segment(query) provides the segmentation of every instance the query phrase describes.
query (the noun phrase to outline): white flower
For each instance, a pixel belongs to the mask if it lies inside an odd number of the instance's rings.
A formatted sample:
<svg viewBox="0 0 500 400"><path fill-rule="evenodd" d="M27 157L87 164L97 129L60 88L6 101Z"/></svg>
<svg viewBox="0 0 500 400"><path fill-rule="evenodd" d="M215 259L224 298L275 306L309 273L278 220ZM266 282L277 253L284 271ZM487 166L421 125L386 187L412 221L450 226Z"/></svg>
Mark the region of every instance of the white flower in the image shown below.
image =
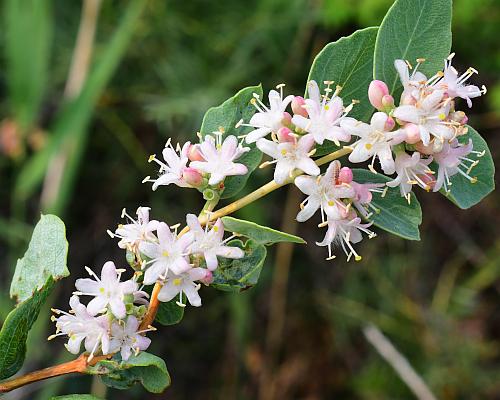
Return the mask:
<svg viewBox="0 0 500 400"><path fill-rule="evenodd" d="M469 108L472 107L472 103L471 98L478 97L486 93L486 87L483 85L482 89L474 85L465 85L466 81L475 73L478 72L473 68L468 68L466 72L459 76L458 77L458 72L451 64L454 53L445 60L445 66L442 78L433 85L436 86L446 91L447 95L452 98L456 97L460 97L466 100Z"/></svg>
<svg viewBox="0 0 500 400"><path fill-rule="evenodd" d="M120 282L121 273L125 270L117 270L113 262L109 261L104 264L101 273L101 279L89 268L85 267L89 273L95 280L87 278L83 279L78 279L75 284L76 289L79 291L74 294L95 296L88 304L87 309L90 315L96 315L100 313L109 305L111 310L115 317L121 319L125 317L126 313L126 307L124 301L125 295L133 295L138 289L138 285L135 281L131 280Z"/></svg>
<svg viewBox="0 0 500 400"><path fill-rule="evenodd" d="M141 334L148 330L138 331L140 323L136 317L132 315L129 315L126 321L113 321L111 328L111 335L110 346L111 352L120 352L122 360L128 360L132 354L133 351L136 356L141 351L145 350L149 347L151 340Z"/></svg>
<svg viewBox="0 0 500 400"><path fill-rule="evenodd" d="M276 163L274 178L275 182L282 185L288 177L291 177L294 170L299 169L307 174L317 176L320 172L319 168L310 157L314 153L310 151L315 145L314 137L310 133L299 138L298 142L287 142L279 143L265 139L259 139L256 146L264 153L275 159L271 163Z"/></svg>
<svg viewBox="0 0 500 400"><path fill-rule="evenodd" d="M221 219L217 220L210 230L208 223L205 229L203 229L197 217L193 214L187 214L186 219L187 223L193 236L193 241L189 249L191 254L202 254L206 262L207 268L212 271L216 269L218 265L217 255L218 256L235 259L244 257L244 251L237 247L233 247L224 245L233 237L223 240L224 228Z"/></svg>
<svg viewBox="0 0 500 400"><path fill-rule="evenodd" d="M136 212L137 216L137 221L128 214L124 208L122 212L122 218L127 217L131 222L127 224L120 224L114 233L108 230L108 233L112 238L117 237L121 239L118 243L118 245L121 249L140 247L141 241L152 241L156 240L156 236L153 233L158 227L159 222L155 220L149 220L149 215L150 207L139 207Z"/></svg>
<svg viewBox="0 0 500 400"><path fill-rule="evenodd" d="M256 129L247 134L246 139L246 143L253 143L272 132L277 132L277 130L283 126L282 121L284 117L284 113L287 107L293 99L294 95L290 95L283 99L283 85L279 85L280 93L274 90L271 90L268 95L270 107L268 108L260 99L258 95L254 93L252 103L256 108L259 111L253 115L248 124L239 123L238 126L250 126Z"/></svg>
<svg viewBox="0 0 500 400"><path fill-rule="evenodd" d="M194 281L204 281L208 275L212 276L209 270L202 268L193 268L182 274L177 275L169 273L161 290L158 295L158 299L163 302L167 302L179 295L179 300L177 304L182 307L186 306L182 301L182 294L184 293L191 305L197 307L201 306L201 299L198 292L201 285Z"/></svg>
<svg viewBox="0 0 500 400"><path fill-rule="evenodd" d="M352 144L353 150L349 157L349 161L356 163L362 162L372 158L369 168L374 172L374 162L376 157L379 158L382 169L385 174L391 174L395 172L395 167L391 147L393 141L398 135L398 131L390 132L386 130L386 124L388 119L388 115L382 112L377 112L372 116L370 124L364 123L351 118L347 118L342 121L341 126L348 132L361 138Z"/></svg>
<svg viewBox="0 0 500 400"><path fill-rule="evenodd" d="M415 67L410 75L409 71L410 67L406 61L402 60L395 60L394 65L399 75L402 84L404 89L403 93L401 97L403 98L409 95L412 96L416 93L418 93L418 89L422 87L427 81L426 76L422 73L418 71L418 69L420 62Z"/></svg>
<svg viewBox="0 0 500 400"><path fill-rule="evenodd" d="M340 168L340 162L334 161L329 166L324 175L318 177L302 176L297 177L294 183L302 192L308 196L301 204L301 210L296 217L298 222L303 222L311 218L319 208L321 211L322 221L325 221L325 213L328 218L341 218L341 214L346 212L346 206L340 199L350 198L354 197L355 193L353 188L349 184L337 182L338 175Z"/></svg>
<svg viewBox="0 0 500 400"><path fill-rule="evenodd" d="M216 185L225 179L225 177L235 175L243 175L247 173L247 168L244 164L238 163L234 163L234 160L240 157L241 155L250 150L250 148L239 145L236 137L231 135L225 138L222 144L220 142L221 138L221 134L217 134L217 143L213 136L207 135L204 140L200 145L199 152L205 161L192 161L190 166L200 171L210 174L209 185Z"/></svg>
<svg viewBox="0 0 500 400"><path fill-rule="evenodd" d="M352 181L350 184L355 191L355 195L353 200L353 204L363 217L367 219L371 217L374 213L370 209L377 213L381 211L371 203L373 197L372 193L380 193L383 198L387 188L380 189L385 186L383 183L363 183L363 184Z"/></svg>
<svg viewBox="0 0 500 400"><path fill-rule="evenodd" d="M326 94L321 100L319 88L316 82L313 80L308 82L307 87L309 98L305 100L305 108L308 114L309 119L301 115L294 115L291 122L296 126L313 135L315 141L319 144L323 144L325 139L333 141L338 146L340 145L339 141L350 141L350 135L340 127L340 122L347 114L352 107L352 105L345 110L343 108L343 104L342 99L335 94L329 100Z"/></svg>
<svg viewBox="0 0 500 400"><path fill-rule="evenodd" d="M387 186L392 187L400 187L401 196L406 198L410 203L410 193L414 184L416 184L426 190L429 191L431 187L426 181L427 180L423 177L433 173L428 166L432 161L432 156L426 159L422 158L420 153L415 151L411 156L405 152L401 152L396 155L396 162L395 160L397 177L393 180L386 183Z"/></svg>
<svg viewBox="0 0 500 400"><path fill-rule="evenodd" d="M450 142L445 142L442 151L434 154L434 160L439 166L436 183L434 187L435 192L444 187L445 191L449 193L451 184L450 177L458 173L459 173L472 183L476 183L478 178L470 176L471 171L479 162L479 160L474 160L468 157L469 154L475 154L479 157L483 156L484 152L473 151L473 144L470 138L468 144L459 144L458 140L455 139Z"/></svg>
<svg viewBox="0 0 500 400"><path fill-rule="evenodd" d="M101 345L102 354L109 354L110 350L110 343L108 334L109 324L109 319L105 315L97 317L92 316L84 305L80 303L78 296L71 296L70 301L71 313L53 309L54 314L63 314L57 318L52 316L52 320L56 322L56 334L50 336L49 341L57 336L66 335L70 336L68 342L65 346L70 353L75 354L79 354L82 341L84 341L84 348L91 354L89 358L90 360Z"/></svg>
<svg viewBox="0 0 500 400"><path fill-rule="evenodd" d="M370 239L376 236L376 234L368 229L367 229L372 223L362 224L360 217L354 217L355 213L353 211L353 214L346 218L337 220L331 219L327 220L328 229L323 241L315 244L319 246L327 246L329 255L328 259L332 259L336 257L332 254L332 245L339 242L347 257L348 262L353 255L356 261L360 261L362 258L354 249L351 243L359 243L362 239L362 232L366 233Z"/></svg>
<svg viewBox="0 0 500 400"><path fill-rule="evenodd" d="M143 181L143 183L148 182L153 182L152 190L156 190L158 186L174 184L181 187L192 187L183 178L183 171L187 168L188 158L188 152L191 146L190 142L185 143L181 149L178 144L176 149L172 148L171 141L169 138L162 152L165 162L158 160L154 154L149 158L149 162L154 161L160 166L159 175L158 179L152 179L148 176Z"/></svg>
<svg viewBox="0 0 500 400"><path fill-rule="evenodd" d="M454 135L456 131L452 128L453 123L447 120L450 109L451 102L444 99L444 90L433 90L428 94L422 91L421 96L415 105L404 105L397 107L394 111L393 115L400 120L407 122L413 123L418 126L420 133L420 137L424 145L428 145L430 141L430 135L435 136L440 141L447 139L451 139Z"/></svg>
<svg viewBox="0 0 500 400"><path fill-rule="evenodd" d="M141 250L150 260L146 262L145 266L147 267L144 277L144 284L149 285L154 283L159 279L164 279L169 270L176 274L180 274L190 269L191 267L188 261L187 254L187 249L192 241L192 234L188 234L178 237L172 233L170 229L166 223L160 222L157 230L158 238L158 243L144 243Z"/></svg>

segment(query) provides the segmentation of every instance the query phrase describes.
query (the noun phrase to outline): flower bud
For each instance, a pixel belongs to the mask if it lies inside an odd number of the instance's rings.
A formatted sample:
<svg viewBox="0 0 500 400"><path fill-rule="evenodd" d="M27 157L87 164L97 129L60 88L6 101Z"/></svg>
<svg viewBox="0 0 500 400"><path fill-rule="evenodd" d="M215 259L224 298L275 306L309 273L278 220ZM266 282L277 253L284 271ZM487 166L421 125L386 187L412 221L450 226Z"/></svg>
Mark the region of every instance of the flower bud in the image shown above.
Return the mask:
<svg viewBox="0 0 500 400"><path fill-rule="evenodd" d="M378 80L373 80L370 84L368 90L368 95L370 103L378 110L381 111L385 108L382 102L383 97L389 94L388 86L382 81Z"/></svg>
<svg viewBox="0 0 500 400"><path fill-rule="evenodd" d="M206 285L209 285L213 280L213 275L212 271L211 271L207 269L205 275L206 276L199 280L200 282Z"/></svg>
<svg viewBox="0 0 500 400"><path fill-rule="evenodd" d="M184 181L193 187L197 187L201 186L203 182L203 178L201 173L197 170L193 168L189 167L183 170L182 176Z"/></svg>
<svg viewBox="0 0 500 400"><path fill-rule="evenodd" d="M394 98L390 95L387 95L383 96L381 101L382 105L385 110L389 110L393 108L394 108Z"/></svg>
<svg viewBox="0 0 500 400"><path fill-rule="evenodd" d="M386 121L384 125L385 132L386 131L391 131L395 126L395 122L393 118L389 116L388 116Z"/></svg>
<svg viewBox="0 0 500 400"><path fill-rule="evenodd" d="M213 189L208 188L203 191L203 196L204 200L209 201L213 200L216 198L217 194Z"/></svg>
<svg viewBox="0 0 500 400"><path fill-rule="evenodd" d="M339 174L338 179L341 183L344 183L349 184L353 179L353 174L352 170L348 167L342 167L340 170Z"/></svg>
<svg viewBox="0 0 500 400"><path fill-rule="evenodd" d="M464 112L462 111L455 111L449 115L450 119L463 125L467 123L468 122L468 118Z"/></svg>
<svg viewBox="0 0 500 400"><path fill-rule="evenodd" d="M292 122L292 116L287 112L283 112L283 117L281 123L285 126L290 126Z"/></svg>
<svg viewBox="0 0 500 400"><path fill-rule="evenodd" d="M409 144L414 144L418 143L421 139L420 132L420 130L418 126L412 123L408 123L403 128L406 134L406 138L405 141Z"/></svg>
<svg viewBox="0 0 500 400"><path fill-rule="evenodd" d="M280 143L288 142L295 143L296 139L293 133L290 129L286 127L281 127L277 132L277 136Z"/></svg>
<svg viewBox="0 0 500 400"><path fill-rule="evenodd" d="M308 117L308 113L306 109L303 107L305 104L305 100L303 97L299 96L295 96L293 100L292 101L291 106L292 110L295 115L300 115L304 117Z"/></svg>
<svg viewBox="0 0 500 400"><path fill-rule="evenodd" d="M200 152L198 143L197 144L191 145L188 150L188 157L190 161L205 161Z"/></svg>

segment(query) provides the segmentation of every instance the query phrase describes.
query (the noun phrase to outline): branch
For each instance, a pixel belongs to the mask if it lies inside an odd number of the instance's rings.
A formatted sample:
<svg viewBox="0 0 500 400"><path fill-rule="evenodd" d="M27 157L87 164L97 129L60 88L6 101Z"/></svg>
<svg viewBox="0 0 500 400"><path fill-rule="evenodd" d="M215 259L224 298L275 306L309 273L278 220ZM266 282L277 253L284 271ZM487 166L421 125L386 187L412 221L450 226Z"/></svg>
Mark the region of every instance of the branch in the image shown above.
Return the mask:
<svg viewBox="0 0 500 400"><path fill-rule="evenodd" d="M26 385L32 383L50 378L73 373L86 373L87 367L92 366L105 359L109 358L111 355L93 357L90 362L88 359L90 357L86 354L81 354L77 359L64 363L36 371L0 383L0 393L5 393Z"/></svg>

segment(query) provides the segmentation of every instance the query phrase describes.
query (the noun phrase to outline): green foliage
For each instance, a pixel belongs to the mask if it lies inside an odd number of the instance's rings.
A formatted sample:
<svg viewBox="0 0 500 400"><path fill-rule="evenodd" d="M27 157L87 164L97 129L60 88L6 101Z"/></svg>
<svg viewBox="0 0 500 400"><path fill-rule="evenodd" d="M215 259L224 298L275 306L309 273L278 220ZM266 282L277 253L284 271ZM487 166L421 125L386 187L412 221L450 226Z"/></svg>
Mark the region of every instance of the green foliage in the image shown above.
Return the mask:
<svg viewBox="0 0 500 400"><path fill-rule="evenodd" d="M394 64L395 59L407 60L414 65L416 58L423 58L427 60L419 67L419 70L430 77L443 68L443 61L450 53L452 37L451 32L452 7L451 0L396 0L380 25L375 46L375 50L373 74L374 78L385 82L388 86L391 93L396 96L401 85Z"/></svg>
<svg viewBox="0 0 500 400"><path fill-rule="evenodd" d="M35 228L29 247L25 255L17 264L11 289L11 295L19 301L17 305L8 315L2 327L0 334L0 379L4 379L16 373L22 366L26 352L26 342L28 334L39 313L41 308L51 291L55 281L69 275L66 265L67 245L64 224L55 216L47 215L41 217L40 221Z"/></svg>
<svg viewBox="0 0 500 400"><path fill-rule="evenodd" d="M283 232L278 231L268 227L259 225L253 222L238 219L226 216L222 218L222 220L225 230L233 232L239 235L245 236L251 239L256 243L265 245L269 245L280 242L290 242L294 243L305 244L306 242L300 237Z"/></svg>
<svg viewBox="0 0 500 400"><path fill-rule="evenodd" d="M240 259L234 259L220 258L218 267L213 274L213 282L210 284L217 289L225 291L238 292L249 288L253 286L257 283L266 257L267 251L265 246L250 239L245 244L240 240L234 240L228 243L229 246L236 246L242 248L245 252L245 256Z"/></svg>
<svg viewBox="0 0 500 400"><path fill-rule="evenodd" d="M371 204L379 210L379 212L374 212L369 221L373 221L374 225L380 228L403 238L410 240L420 240L419 226L422 221L422 214L420 205L414 193L411 193L410 204L408 204L407 200L400 195L399 189L394 189L388 188L386 195L383 198L380 193L373 193ZM359 183L386 183L392 179L380 174L375 174L367 170L361 169L353 169L354 175L354 180Z"/></svg>
<svg viewBox="0 0 500 400"><path fill-rule="evenodd" d="M368 99L367 89L371 79L371 72L373 68L373 55L378 28L371 27L357 31L348 37L344 37L335 42L326 45L314 59L307 81L315 80L322 91L326 86L323 81L334 81L334 85L340 85L342 89L340 95L346 103L354 99L360 101L348 115L363 120L368 119L374 110ZM316 157L336 151L338 147L333 142L327 141L322 145L316 146Z"/></svg>
<svg viewBox="0 0 500 400"><path fill-rule="evenodd" d="M262 87L259 85L245 88L219 106L210 108L204 116L200 130L202 138L215 132L222 132L224 138L230 135L239 136L249 131L246 127L235 128L236 124L242 119L247 123L257 109L250 103L254 93L262 97ZM225 189L221 196L223 199L232 197L238 193L245 185L250 175L260 163L262 156L262 152L255 147L255 144L245 145L252 149L239 158L238 162L247 166L248 170L246 175L228 177L224 182Z"/></svg>
<svg viewBox="0 0 500 400"><path fill-rule="evenodd" d="M68 244L66 240L64 223L56 216L52 215L42 215L40 220L33 232L29 246L23 258L18 260L15 272L11 283L10 296L17 299L18 302L26 300L32 296L34 292L40 290L47 282L48 278L52 277L55 281L61 279L69 275L66 263L68 248Z"/></svg>
<svg viewBox="0 0 500 400"><path fill-rule="evenodd" d="M36 121L43 98L48 78L49 65L53 30L52 12L51 7L52 2L47 0L6 0L4 4L5 50L7 81L10 93L11 105L16 120L20 125L22 130L28 129Z"/></svg>
<svg viewBox="0 0 500 400"><path fill-rule="evenodd" d="M165 363L161 358L146 352L141 352L136 356L132 356L126 361L121 360L118 354L110 360L104 360L99 362L94 366L88 368L87 373L100 375L102 380L107 386L118 389L127 389L140 382L146 390L152 393L161 393L172 383Z"/></svg>
<svg viewBox="0 0 500 400"><path fill-rule="evenodd" d="M369 102L367 91L368 86L372 79L371 74L373 67L373 55L378 29L377 27L369 27L355 32L351 35L340 39L325 46L315 58L312 64L310 72L308 77L308 81L315 80L322 91L326 86L323 81L334 81L334 85L340 85L342 88L340 95L346 103L354 99L361 101L353 109L349 115L355 118L365 120L369 118L373 111L373 108Z"/></svg>
<svg viewBox="0 0 500 400"><path fill-rule="evenodd" d="M492 156L487 144L476 130L468 125L468 133L458 138L461 143L467 143L471 138L474 151L484 152L483 156L478 158L479 162L471 171L470 175L477 178L477 182L473 184L467 179L459 173L450 178L452 184L450 188L450 193L446 196L460 208L465 209L469 208L477 204L485 197L494 190L495 186L494 176L495 168L493 161ZM446 194L443 189L440 193ZM473 156L474 160L477 157Z"/></svg>
<svg viewBox="0 0 500 400"><path fill-rule="evenodd" d="M184 307L180 307L180 306L176 304L177 299L174 299L168 302L162 302L159 307L155 320L162 325L166 326L170 325L174 325L180 322L184 315Z"/></svg>
<svg viewBox="0 0 500 400"><path fill-rule="evenodd" d="M145 0L139 0L129 3L122 19L112 38L102 51L99 61L90 72L79 96L63 105L51 130L51 136L49 141L43 149L37 153L24 165L19 173L14 193L16 201L22 200L32 195L42 180L51 159L61 152L65 153L64 158L68 163L64 169L60 188L57 192L57 197L46 207L54 212L62 210L69 198L77 169L85 145L87 128L90 122L96 103L124 54L146 2Z"/></svg>

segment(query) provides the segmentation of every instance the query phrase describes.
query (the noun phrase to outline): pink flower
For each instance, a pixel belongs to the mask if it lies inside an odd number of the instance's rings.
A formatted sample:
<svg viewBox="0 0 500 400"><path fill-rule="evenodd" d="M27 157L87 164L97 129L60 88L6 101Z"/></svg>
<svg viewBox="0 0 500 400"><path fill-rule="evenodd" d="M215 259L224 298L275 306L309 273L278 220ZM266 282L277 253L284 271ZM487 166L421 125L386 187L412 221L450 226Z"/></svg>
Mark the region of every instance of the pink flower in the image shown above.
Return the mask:
<svg viewBox="0 0 500 400"><path fill-rule="evenodd" d="M396 157L396 168L397 176L394 180L387 182L387 186L391 187L395 187L399 186L402 198L404 197L410 202L410 193L413 185L417 185L426 190L430 190L429 184L422 179L421 176L431 174L432 172L428 166L432 161L432 156L426 159L422 158L420 152L414 152L411 156L405 152L399 152Z"/></svg>

